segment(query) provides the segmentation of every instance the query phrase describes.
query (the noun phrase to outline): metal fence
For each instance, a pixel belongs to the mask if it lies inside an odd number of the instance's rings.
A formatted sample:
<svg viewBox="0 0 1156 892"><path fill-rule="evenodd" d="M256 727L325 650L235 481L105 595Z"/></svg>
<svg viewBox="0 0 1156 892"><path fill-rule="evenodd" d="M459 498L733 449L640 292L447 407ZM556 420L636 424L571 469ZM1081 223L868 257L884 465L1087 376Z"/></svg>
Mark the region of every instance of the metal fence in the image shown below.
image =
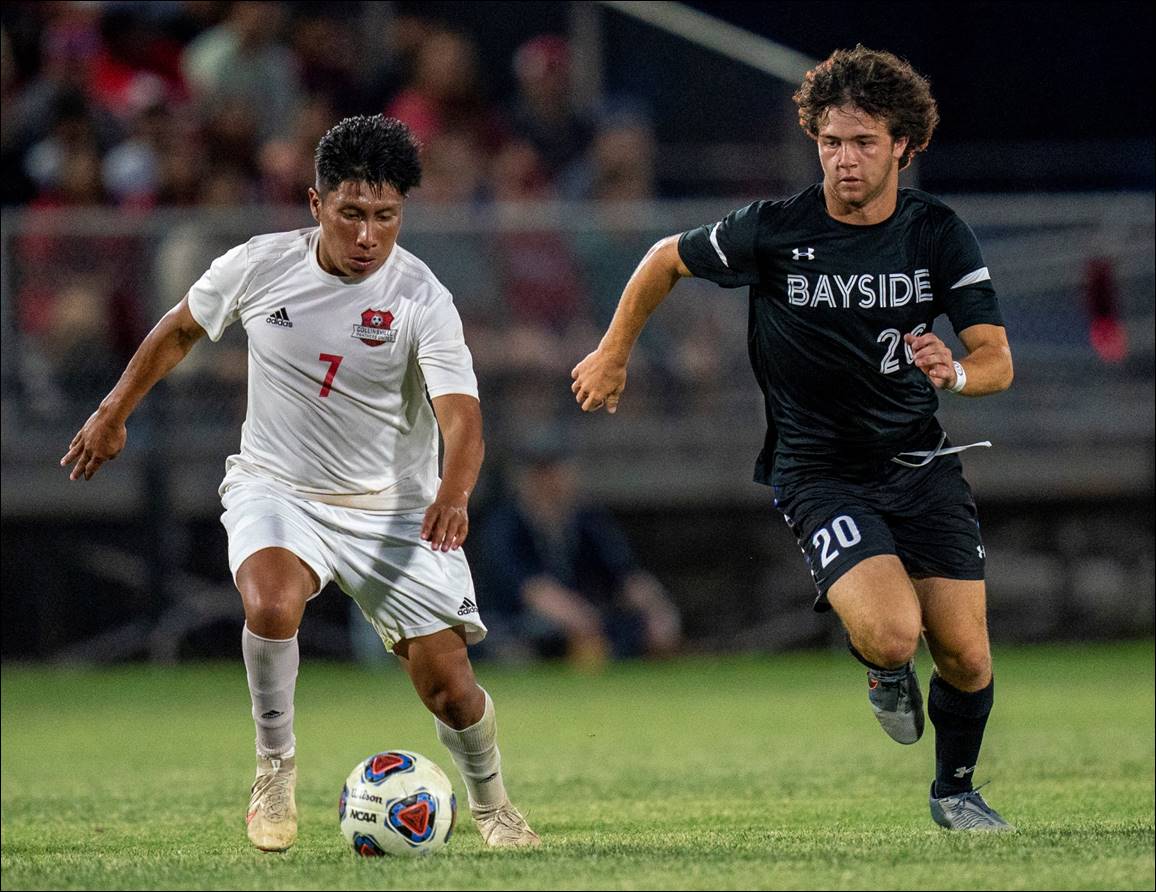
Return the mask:
<svg viewBox="0 0 1156 892"><path fill-rule="evenodd" d="M310 225L304 208L246 208L228 212L168 211L144 214L99 210L5 212L2 223L2 452L5 586L16 561L14 531L77 537L63 560L99 567L104 580L163 601L175 591L185 613L146 623L158 655L170 654L182 623L196 625L197 611L236 610L232 592L189 575L174 555L190 547L188 525L217 515L216 489L225 456L236 449L245 408L245 342L239 325L218 344L203 343L137 410L125 456L86 485L70 485L57 463L73 433L113 383L152 321L178 300L214 257L254 234ZM620 512L645 536L648 517L675 510L695 517L766 510L766 493L749 480L762 435L761 397L746 362L746 294L691 280L680 284L649 325L632 362L629 390L617 416L583 416L572 406L568 371L596 342L633 267L655 239L721 217L730 207L714 202L603 205L550 204L477 208L411 208L400 242L428 263L455 295L478 371L493 463L531 438L546 436L572 444L591 494ZM1152 194L1066 196L973 196L948 200L977 231L1006 315L1018 375L1012 391L986 400L942 400L941 418L955 439L992 439L997 448L968 464L969 478L987 502L1039 511L1057 503L1107 505L1151 498L1153 483L1154 263ZM1151 526L1095 533L1126 539L1117 550L1133 557L1097 576L1141 573L1141 596L1151 602ZM1029 546L1006 578L1021 574L1023 590L1067 588L1068 564L1043 559ZM149 532L127 548L95 533L143 524ZM120 631L139 643L141 628Z"/></svg>

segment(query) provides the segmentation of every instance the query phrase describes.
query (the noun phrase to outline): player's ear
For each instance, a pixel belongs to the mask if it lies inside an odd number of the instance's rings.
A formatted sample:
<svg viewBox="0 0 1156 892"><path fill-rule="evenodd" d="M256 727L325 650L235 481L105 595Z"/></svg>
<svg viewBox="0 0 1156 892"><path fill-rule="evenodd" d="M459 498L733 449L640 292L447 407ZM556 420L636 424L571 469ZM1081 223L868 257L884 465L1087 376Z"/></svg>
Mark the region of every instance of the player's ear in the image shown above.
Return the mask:
<svg viewBox="0 0 1156 892"><path fill-rule="evenodd" d="M315 221L320 223L321 197L314 187L309 187L308 191L310 211Z"/></svg>
<svg viewBox="0 0 1156 892"><path fill-rule="evenodd" d="M894 140L892 152L893 158L901 161L905 152L909 142L909 138L905 136Z"/></svg>

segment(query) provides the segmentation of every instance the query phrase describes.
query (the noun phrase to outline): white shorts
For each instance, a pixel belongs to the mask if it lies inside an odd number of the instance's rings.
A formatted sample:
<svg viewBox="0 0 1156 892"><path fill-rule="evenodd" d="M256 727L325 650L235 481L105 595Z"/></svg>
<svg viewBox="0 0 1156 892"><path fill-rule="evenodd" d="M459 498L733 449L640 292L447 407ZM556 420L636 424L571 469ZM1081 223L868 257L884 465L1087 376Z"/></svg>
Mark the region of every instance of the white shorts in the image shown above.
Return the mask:
<svg viewBox="0 0 1156 892"><path fill-rule="evenodd" d="M388 514L335 506L302 498L286 487L273 481L248 478L230 481L222 488L223 524L228 534L229 562L234 579L241 564L256 551L271 547L286 548L306 563L318 577L319 585L312 599L332 580L355 601L390 651L402 639L424 636L451 627L464 626L468 645L484 639L487 630L478 613L477 600L467 560L462 551L436 552L420 536L424 513Z"/></svg>

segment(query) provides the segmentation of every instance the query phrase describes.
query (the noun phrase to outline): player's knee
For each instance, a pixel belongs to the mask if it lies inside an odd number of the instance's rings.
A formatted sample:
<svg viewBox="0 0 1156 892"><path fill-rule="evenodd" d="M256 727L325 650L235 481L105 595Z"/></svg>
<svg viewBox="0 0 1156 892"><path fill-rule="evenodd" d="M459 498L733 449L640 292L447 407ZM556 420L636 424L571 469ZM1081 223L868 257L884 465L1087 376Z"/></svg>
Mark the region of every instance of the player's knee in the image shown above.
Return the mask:
<svg viewBox="0 0 1156 892"><path fill-rule="evenodd" d="M985 646L977 646L936 657L936 669L941 676L954 687L966 691L980 690L989 683L992 673L992 664L989 649Z"/></svg>
<svg viewBox="0 0 1156 892"><path fill-rule="evenodd" d="M451 727L459 730L473 724L479 719L484 708L484 696L473 679L457 678L447 678L431 683L419 692L423 701L429 710L443 722Z"/></svg>
<svg viewBox="0 0 1156 892"><path fill-rule="evenodd" d="M299 627L304 606L298 599L276 590L254 588L242 593L245 611L246 623L253 634L274 639L282 639L292 637Z"/></svg>
<svg viewBox="0 0 1156 892"><path fill-rule="evenodd" d="M873 629L866 646L858 648L870 661L887 668L899 667L912 659L917 651L920 633L919 624L914 622L892 621Z"/></svg>

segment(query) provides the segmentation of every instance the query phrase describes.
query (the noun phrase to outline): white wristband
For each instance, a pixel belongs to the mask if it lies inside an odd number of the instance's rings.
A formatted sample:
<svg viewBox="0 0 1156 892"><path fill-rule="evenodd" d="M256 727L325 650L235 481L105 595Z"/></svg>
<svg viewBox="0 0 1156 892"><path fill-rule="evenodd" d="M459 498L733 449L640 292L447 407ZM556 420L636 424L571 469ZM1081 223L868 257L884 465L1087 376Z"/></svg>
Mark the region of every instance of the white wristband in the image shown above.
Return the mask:
<svg viewBox="0 0 1156 892"><path fill-rule="evenodd" d="M959 361L953 361L953 365L956 375L956 380L953 386L947 389L952 393L960 393L966 385L967 381L967 377L965 369Z"/></svg>

